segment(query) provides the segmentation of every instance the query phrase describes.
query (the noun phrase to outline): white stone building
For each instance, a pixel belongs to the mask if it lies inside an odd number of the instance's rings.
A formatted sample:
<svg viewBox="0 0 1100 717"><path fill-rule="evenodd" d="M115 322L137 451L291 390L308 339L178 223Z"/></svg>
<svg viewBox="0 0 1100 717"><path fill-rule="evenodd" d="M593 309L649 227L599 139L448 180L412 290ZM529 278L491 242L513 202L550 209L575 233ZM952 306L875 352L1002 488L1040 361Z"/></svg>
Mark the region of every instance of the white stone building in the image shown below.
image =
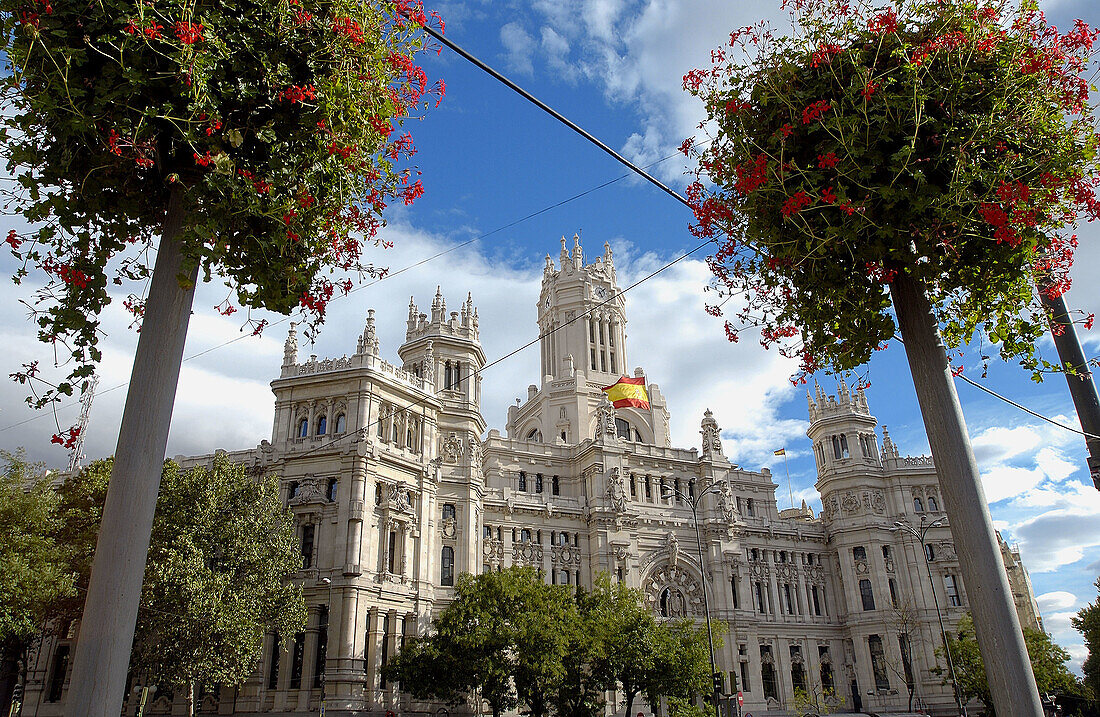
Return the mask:
<svg viewBox="0 0 1100 717"><path fill-rule="evenodd" d="M915 683L915 704L946 713L952 706L951 691L935 673L939 603L949 629L969 608L930 457L903 457L883 428L881 444L866 396L840 383L835 398L817 388L807 401L823 511L818 517L807 507L779 511L772 474L734 466L723 453L717 415L702 415L699 447L672 447L669 408L657 384L649 384L650 409L612 409L601 390L628 371L626 299L619 293L611 249L587 264L576 236L570 253L563 238L558 263L547 257L536 315L541 338L541 379L528 387L527 401L509 409L504 432L489 430L482 415L478 313L470 297L453 313L438 291L427 314L410 301L406 339L392 364L382 358L371 311L351 357L301 360L292 324L280 376L271 383L276 399L271 439L232 457L280 477L298 523L304 566L294 578L304 584L309 610L308 628L292 642L267 638L255 676L241 687L201 698L200 710L225 714L316 714L323 699L329 715L435 712L441 706L413 704L380 677L380 668L408 636L421 633L452 597L456 574L522 565L537 565L550 583L589 586L600 572L640 589L656 615L703 617L704 574L713 618L731 626L717 660L729 691L735 679L744 696L744 711L757 715L786 709L797 685L817 693L831 688L844 700L841 710L904 711L908 704L907 673ZM70 639L46 643L29 676L25 713L50 717L63 713ZM1037 626L1038 614L1020 555L1005 547L1014 593L1027 625ZM945 522L929 532L927 548L893 526L897 520L920 526L921 520ZM690 510L683 500L699 497L705 570ZM664 490L678 491L684 498L662 498ZM161 697L152 712L171 709Z"/></svg>

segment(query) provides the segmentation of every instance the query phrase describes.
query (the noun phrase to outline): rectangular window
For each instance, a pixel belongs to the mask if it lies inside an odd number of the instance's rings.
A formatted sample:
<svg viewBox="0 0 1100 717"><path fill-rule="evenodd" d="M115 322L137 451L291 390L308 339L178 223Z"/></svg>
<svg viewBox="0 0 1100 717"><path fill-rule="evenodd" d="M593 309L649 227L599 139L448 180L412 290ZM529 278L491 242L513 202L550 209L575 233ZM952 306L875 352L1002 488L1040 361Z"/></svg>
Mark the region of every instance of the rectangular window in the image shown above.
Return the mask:
<svg viewBox="0 0 1100 717"><path fill-rule="evenodd" d="M311 568L313 564L313 554L315 530L315 525L304 525L302 529L301 546L302 568L307 569Z"/></svg>
<svg viewBox="0 0 1100 717"><path fill-rule="evenodd" d="M740 664L740 690L744 692L751 692L751 684L749 680L749 663L743 660Z"/></svg>
<svg viewBox="0 0 1100 717"><path fill-rule="evenodd" d="M763 583L757 580L754 585L758 612L763 613L765 612L765 606L763 588Z"/></svg>
<svg viewBox="0 0 1100 717"><path fill-rule="evenodd" d="M319 688L323 685L326 666L327 652L328 622L329 622L328 607L322 604L319 617L319 628L313 678L313 688Z"/></svg>
<svg viewBox="0 0 1100 717"><path fill-rule="evenodd" d="M880 635L870 635L868 638L868 643L876 689L880 691L889 690L890 686L882 641Z"/></svg>
<svg viewBox="0 0 1100 717"><path fill-rule="evenodd" d="M637 495L635 476L632 474L630 474L629 484L630 496L631 500L636 499Z"/></svg>
<svg viewBox="0 0 1100 717"><path fill-rule="evenodd" d="M784 586L784 596L786 604L787 612L788 614L793 615L794 611L791 592L791 587L789 583L785 583Z"/></svg>
<svg viewBox="0 0 1100 717"><path fill-rule="evenodd" d="M778 700L778 687L774 665L770 647L762 645L760 648L761 658L761 669L762 685L765 699L771 699Z"/></svg>
<svg viewBox="0 0 1100 717"><path fill-rule="evenodd" d="M57 702L61 700L64 683L66 676L69 662L69 658L71 647L67 644L57 646L55 650L47 695L47 702Z"/></svg>
<svg viewBox="0 0 1100 717"><path fill-rule="evenodd" d="M819 597L818 585L811 585L811 595L813 604L814 614L817 616L821 616L822 612Z"/></svg>
<svg viewBox="0 0 1100 717"><path fill-rule="evenodd" d="M295 638L292 650L291 674L290 679L289 689L301 689L304 652L304 633L298 633Z"/></svg>
<svg viewBox="0 0 1100 717"><path fill-rule="evenodd" d="M484 525L484 539L492 539L492 527L489 525Z"/></svg>
<svg viewBox="0 0 1100 717"><path fill-rule="evenodd" d="M734 609L739 609L740 605L739 604L738 577L733 575L730 580L732 599Z"/></svg>
<svg viewBox="0 0 1100 717"><path fill-rule="evenodd" d="M896 581L891 578L888 582L889 589L890 593L892 607L897 608L899 604L896 585Z"/></svg>
<svg viewBox="0 0 1100 717"><path fill-rule="evenodd" d="M397 535L396 531L390 531L388 540L386 571L392 574L395 572Z"/></svg>
<svg viewBox="0 0 1100 717"><path fill-rule="evenodd" d="M752 498L748 498L746 501L746 513L748 517L754 517L754 504Z"/></svg>
<svg viewBox="0 0 1100 717"><path fill-rule="evenodd" d="M280 659L282 650L281 637L278 633L273 636L272 648L268 668L268 689L276 689L278 685Z"/></svg>
<svg viewBox="0 0 1100 717"><path fill-rule="evenodd" d="M862 579L859 583L863 611L875 610L875 606L873 593L870 581L867 579Z"/></svg>
<svg viewBox="0 0 1100 717"><path fill-rule="evenodd" d="M535 492L541 494L543 491L543 478L541 473L537 473L535 483Z"/></svg>
<svg viewBox="0 0 1100 717"><path fill-rule="evenodd" d="M856 546L852 548L853 554L853 559L856 561L867 561L867 555L866 550L864 546Z"/></svg>
<svg viewBox="0 0 1100 717"><path fill-rule="evenodd" d="M556 496L560 495L560 478L556 475L552 477L552 495ZM563 439L564 441L564 434Z"/></svg>
<svg viewBox="0 0 1100 717"><path fill-rule="evenodd" d="M949 606L957 607L961 606L961 598L959 593L955 576L947 573L944 577L945 590Z"/></svg>
<svg viewBox="0 0 1100 717"><path fill-rule="evenodd" d="M390 634L389 614L383 615L381 628L382 632L381 641L381 653L380 666L384 668L388 662L390 646ZM384 689L386 686L386 680L384 676L384 671L380 671L383 675L380 679L380 688Z"/></svg>
<svg viewBox="0 0 1100 717"><path fill-rule="evenodd" d="M525 472L520 471L518 481L518 490L522 492L527 492L527 477Z"/></svg>
<svg viewBox="0 0 1100 717"><path fill-rule="evenodd" d="M652 489L650 477L648 475L644 478L645 492L645 497L647 501L651 500L652 494Z"/></svg>
<svg viewBox="0 0 1100 717"><path fill-rule="evenodd" d="M890 545L883 545L881 548L884 561L890 561L892 557Z"/></svg>

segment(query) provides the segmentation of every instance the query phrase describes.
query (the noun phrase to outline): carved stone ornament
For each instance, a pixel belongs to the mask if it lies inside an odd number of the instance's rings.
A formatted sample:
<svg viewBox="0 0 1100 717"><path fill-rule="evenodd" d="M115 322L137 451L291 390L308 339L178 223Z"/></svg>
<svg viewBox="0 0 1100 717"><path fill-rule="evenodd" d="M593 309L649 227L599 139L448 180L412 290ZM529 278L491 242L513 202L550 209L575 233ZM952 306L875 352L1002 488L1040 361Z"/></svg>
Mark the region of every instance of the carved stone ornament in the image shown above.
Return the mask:
<svg viewBox="0 0 1100 717"><path fill-rule="evenodd" d="M448 464L457 464L459 461L463 452L462 442L454 432L453 432L443 439L442 452L443 461Z"/></svg>
<svg viewBox="0 0 1100 717"><path fill-rule="evenodd" d="M679 551L678 540L675 534L670 531L666 536L666 548L668 555L669 566L676 567Z"/></svg>
<svg viewBox="0 0 1100 717"><path fill-rule="evenodd" d="M616 466L610 470L607 479L607 495L612 508L618 513L624 513L626 510L626 498L622 479L619 470Z"/></svg>
<svg viewBox="0 0 1100 717"><path fill-rule="evenodd" d="M423 361L421 372L425 380L431 384L434 380L434 372L435 358L432 340L428 341L425 355Z"/></svg>
<svg viewBox="0 0 1100 717"><path fill-rule="evenodd" d="M453 518L446 518L441 521L441 531L443 538L452 539L456 536L456 520Z"/></svg>
<svg viewBox="0 0 1100 717"><path fill-rule="evenodd" d="M720 435L720 429L709 408L705 412L701 423L702 447L702 456L707 459L724 456Z"/></svg>
<svg viewBox="0 0 1100 717"><path fill-rule="evenodd" d="M597 432L602 435L606 435L611 437L615 437L615 410L605 394L601 402L597 408Z"/></svg>
<svg viewBox="0 0 1100 717"><path fill-rule="evenodd" d="M293 505L302 505L310 503L320 503L327 502L325 498L325 482L321 479L317 479L310 477L306 477L299 481L298 491L294 498L289 503Z"/></svg>
<svg viewBox="0 0 1100 717"><path fill-rule="evenodd" d="M408 487L400 484L395 484L390 486L387 498L391 509L400 512L412 512L411 504Z"/></svg>
<svg viewBox="0 0 1100 717"><path fill-rule="evenodd" d="M852 513L859 512L861 505L859 497L854 492L846 492L841 500L841 507L845 513Z"/></svg>
<svg viewBox="0 0 1100 717"><path fill-rule="evenodd" d="M644 583L645 603L655 615L666 617L677 617L704 616L704 608L701 584L687 571L674 565L668 565L655 571Z"/></svg>
<svg viewBox="0 0 1100 717"><path fill-rule="evenodd" d="M541 545L529 542L514 544L512 550L512 558L513 564L533 565L537 566L541 565L543 558L543 549Z"/></svg>
<svg viewBox="0 0 1100 717"><path fill-rule="evenodd" d="M719 512L725 522L731 525L735 523L737 515L735 498L731 487L729 481L725 481L720 484L719 492L717 494L718 506Z"/></svg>
<svg viewBox="0 0 1100 717"><path fill-rule="evenodd" d="M630 555L628 546L622 545L616 545L613 550L613 554L616 560L623 562L627 561Z"/></svg>
<svg viewBox="0 0 1100 717"><path fill-rule="evenodd" d="M886 509L886 503L884 494L881 490L876 490L871 492L870 503L871 510L877 513L884 513Z"/></svg>
<svg viewBox="0 0 1100 717"><path fill-rule="evenodd" d="M468 439L469 458L471 467L475 473L480 473L482 466L482 447L477 435L471 432Z"/></svg>
<svg viewBox="0 0 1100 717"><path fill-rule="evenodd" d="M283 361L284 365L292 365L297 363L298 343L296 329L299 322L291 322L287 337L284 346L284 357Z"/></svg>

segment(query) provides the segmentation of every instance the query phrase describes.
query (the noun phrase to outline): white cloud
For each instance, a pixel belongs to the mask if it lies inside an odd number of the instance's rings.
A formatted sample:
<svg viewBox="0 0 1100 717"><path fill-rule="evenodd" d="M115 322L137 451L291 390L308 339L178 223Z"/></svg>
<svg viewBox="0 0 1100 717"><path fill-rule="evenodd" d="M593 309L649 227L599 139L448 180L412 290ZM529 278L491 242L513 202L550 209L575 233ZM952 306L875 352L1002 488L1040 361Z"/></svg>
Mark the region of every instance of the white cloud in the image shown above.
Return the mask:
<svg viewBox="0 0 1100 717"><path fill-rule="evenodd" d="M570 82L576 81L577 69L569 63L570 45L569 41L549 26L543 26L541 30L541 47L547 58L548 66L557 76Z"/></svg>
<svg viewBox="0 0 1100 717"><path fill-rule="evenodd" d="M510 68L520 74L529 75L533 73L532 55L536 46L534 39L518 22L510 22L501 27L499 38L507 51L507 62Z"/></svg>
<svg viewBox="0 0 1100 717"><path fill-rule="evenodd" d="M1072 593L1064 591L1053 591L1037 596L1036 600L1040 609L1044 614L1048 611L1065 610L1075 606L1078 600L1077 596Z"/></svg>

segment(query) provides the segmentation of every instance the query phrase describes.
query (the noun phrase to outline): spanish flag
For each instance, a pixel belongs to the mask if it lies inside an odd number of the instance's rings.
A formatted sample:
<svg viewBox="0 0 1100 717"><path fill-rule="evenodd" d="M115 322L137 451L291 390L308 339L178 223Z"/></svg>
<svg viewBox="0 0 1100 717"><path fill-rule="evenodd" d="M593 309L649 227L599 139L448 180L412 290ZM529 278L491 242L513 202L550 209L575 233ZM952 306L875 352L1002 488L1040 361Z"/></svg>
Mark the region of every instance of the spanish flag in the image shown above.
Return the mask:
<svg viewBox="0 0 1100 717"><path fill-rule="evenodd" d="M785 456L785 450L786 449L783 448L773 451L773 455L778 456Z"/></svg>
<svg viewBox="0 0 1100 717"><path fill-rule="evenodd" d="M632 407L644 409L649 409L650 405L645 385L645 377L630 378L623 376L613 385L602 388L615 408Z"/></svg>

